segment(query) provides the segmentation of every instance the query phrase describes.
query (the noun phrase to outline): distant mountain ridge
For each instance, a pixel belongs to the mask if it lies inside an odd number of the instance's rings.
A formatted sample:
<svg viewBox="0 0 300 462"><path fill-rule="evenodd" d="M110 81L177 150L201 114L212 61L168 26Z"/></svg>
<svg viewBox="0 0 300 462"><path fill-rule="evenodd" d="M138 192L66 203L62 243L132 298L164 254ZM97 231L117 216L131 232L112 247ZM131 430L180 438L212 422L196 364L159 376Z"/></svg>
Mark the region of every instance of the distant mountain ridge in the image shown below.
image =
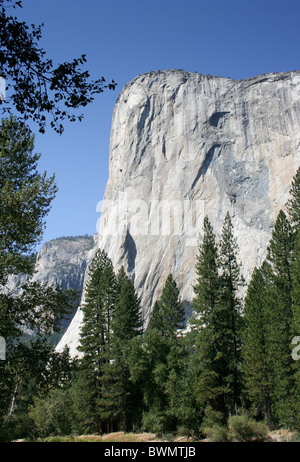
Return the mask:
<svg viewBox="0 0 300 462"><path fill-rule="evenodd" d="M36 259L35 271L31 279L33 281L38 281L52 285L61 287L63 289L73 289L82 292L83 288L86 269L93 254L93 250L95 246L95 236L84 235L82 236L63 236L44 243L38 253ZM22 285L29 276L24 275L11 275L8 283L7 288L16 293L20 291ZM73 315L63 323L63 327L67 328Z"/></svg>

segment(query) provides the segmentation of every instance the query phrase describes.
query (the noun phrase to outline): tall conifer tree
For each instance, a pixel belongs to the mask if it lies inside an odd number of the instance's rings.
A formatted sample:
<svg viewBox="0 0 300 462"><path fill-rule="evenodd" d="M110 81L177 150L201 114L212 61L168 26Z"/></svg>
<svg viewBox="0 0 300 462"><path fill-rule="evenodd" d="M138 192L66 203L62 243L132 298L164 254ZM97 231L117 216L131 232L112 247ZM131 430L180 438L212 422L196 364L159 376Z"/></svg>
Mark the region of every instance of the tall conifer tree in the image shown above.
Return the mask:
<svg viewBox="0 0 300 462"><path fill-rule="evenodd" d="M177 383L182 372L182 351L180 339L177 334L179 328L183 327L185 318L184 311L179 295L179 291L176 282L170 273L166 280L160 299L156 302L146 331L144 337L143 349L145 370L144 368L144 398L145 410L143 416L143 421L144 427L157 432L163 432L176 426L177 417L176 400Z"/></svg>
<svg viewBox="0 0 300 462"><path fill-rule="evenodd" d="M197 280L194 289L196 296L193 301L193 308L197 313L201 315L201 321L207 325L212 321L213 313L218 299L219 287L218 262L218 252L215 235L214 236L213 228L207 216L204 219L204 232L203 241L199 243L198 256L197 254L196 268Z"/></svg>
<svg viewBox="0 0 300 462"><path fill-rule="evenodd" d="M196 325L198 332L196 341L199 353L200 370L198 386L199 401L203 408L209 405L215 410L221 412L225 421L230 412L234 412L239 402L241 387L240 367L241 359L240 353L241 345L241 303L238 292L242 282L239 266L237 262L237 245L233 233L233 228L230 216L226 214L218 251L215 241L215 237L207 216L204 220L204 236L199 248L196 267L197 283L194 288L196 295L193 305L199 315Z"/></svg>
<svg viewBox="0 0 300 462"><path fill-rule="evenodd" d="M222 376L223 368L220 362L221 358L218 353L220 350L220 339L222 335L219 313L219 302L220 280L218 270L218 249L216 243L216 238L211 224L207 216L204 218L203 231L203 239L199 243L196 267L196 284L193 289L196 295L193 301L193 308L196 313L194 323L196 331L195 341L200 369L199 377L197 385L197 394L200 407L203 409L210 404L216 409L221 410L225 413L225 408L224 395L222 387Z"/></svg>
<svg viewBox="0 0 300 462"><path fill-rule="evenodd" d="M291 343L294 335L298 335L299 317L299 291L300 276L299 263L300 251L299 236L300 214L300 169L297 170L290 189L290 198L286 205L288 217L282 209L277 217L268 248L266 260L260 269L255 272L249 285L245 305L245 331L243 351L244 361L243 369L245 374L246 387L253 404L264 403L266 415L266 399L272 404L269 419L276 425L287 425L291 427L298 425L297 416L299 409L299 368L297 362L293 361L291 353Z"/></svg>
<svg viewBox="0 0 300 462"><path fill-rule="evenodd" d="M135 415L138 413L135 407L137 403L138 390L131 380L129 359L132 354L131 348L133 339L142 334L142 323L140 302L131 279L127 276L123 267L119 271L117 278L118 288L118 298L116 302L112 326L112 338L110 352L110 361L104 365L104 373L102 378L103 388L101 403L102 412L114 423L118 423L124 431L128 431L132 429Z"/></svg>
<svg viewBox="0 0 300 462"><path fill-rule="evenodd" d="M224 374L223 374L226 397L226 407L228 413L235 412L240 404L241 388L242 383L240 370L241 360L241 340L242 318L242 300L239 291L242 287L244 283L243 278L240 273L240 265L237 260L238 246L233 231L233 224L229 213L227 213L224 221L220 243L220 254L219 258L220 278L220 317L223 324L222 328L221 345L220 353L223 357L224 365Z"/></svg>
<svg viewBox="0 0 300 462"><path fill-rule="evenodd" d="M117 282L111 261L107 255L103 250L98 250L89 268L89 277L86 289L85 301L82 308L84 317L81 332L79 351L83 352L82 366L85 376L88 377L91 394L91 398L94 404L95 415L97 415L99 430L101 434L104 430L104 422L108 423L105 415L101 414L101 401L103 393L103 385L101 381L105 364L110 361L111 342L112 332L112 323L117 297Z"/></svg>
<svg viewBox="0 0 300 462"><path fill-rule="evenodd" d="M271 339L270 344L271 371L273 378L274 402L273 411L278 423L291 425L293 418L293 403L292 390L294 390L293 369L293 361L291 355L292 328L293 322L292 278L294 238L293 232L285 213L281 210L277 217L268 249L267 260L270 267L270 277L273 288L272 304L269 311L268 326L269 333Z"/></svg>
<svg viewBox="0 0 300 462"><path fill-rule="evenodd" d="M288 201L286 206L289 218L289 221L291 225L296 234L300 226L300 167L297 171L293 178L290 190L290 198Z"/></svg>
<svg viewBox="0 0 300 462"><path fill-rule="evenodd" d="M295 335L300 336L300 229L299 229L295 238L293 252L294 250L294 263L292 271L292 291L293 307L294 327L293 331Z"/></svg>
<svg viewBox="0 0 300 462"><path fill-rule="evenodd" d="M273 429L274 423L272 412L272 387L270 363L269 309L272 299L272 288L268 276L269 271L267 269L268 264L265 261L261 268L255 268L250 281L245 299L243 341L242 354L243 360L242 365L242 369L246 391L248 397L253 407L256 416L265 418L270 429Z"/></svg>
<svg viewBox="0 0 300 462"><path fill-rule="evenodd" d="M294 339L299 343L300 331L300 229L299 229L295 238L294 245L294 263L292 273L292 287L293 309L293 319L292 334ZM292 353L293 362L293 366L295 386L295 392L294 401L295 407L294 414L297 419L295 424L295 428L300 429L300 364L299 353L296 354L296 359Z"/></svg>
<svg viewBox="0 0 300 462"><path fill-rule="evenodd" d="M170 273L167 278L159 301L157 302L158 306L158 311L160 314L161 324L160 328L163 332L166 337L174 336L176 334L176 330L183 327L185 316L184 309L181 301L179 295L179 291L176 282L173 277L171 273Z"/></svg>

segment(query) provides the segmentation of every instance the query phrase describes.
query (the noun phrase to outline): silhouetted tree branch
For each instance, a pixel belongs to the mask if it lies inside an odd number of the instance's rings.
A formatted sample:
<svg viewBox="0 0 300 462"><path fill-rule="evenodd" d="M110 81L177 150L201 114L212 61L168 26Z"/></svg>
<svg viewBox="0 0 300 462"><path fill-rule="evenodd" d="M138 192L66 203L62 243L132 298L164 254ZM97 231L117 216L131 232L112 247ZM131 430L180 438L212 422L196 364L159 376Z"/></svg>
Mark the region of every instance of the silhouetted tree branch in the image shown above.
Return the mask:
<svg viewBox="0 0 300 462"><path fill-rule="evenodd" d="M11 112L13 106L21 115L24 121L30 119L38 123L40 132L44 134L46 125L46 116L51 115L51 127L60 134L64 131L62 122L66 119L72 122L83 119L83 114L76 115L73 110L77 110L84 107L93 101L96 94L102 93L106 89L115 89L116 85L114 81L107 83L104 77L92 81L89 72L81 68L87 62L85 53L71 62L65 62L55 67L52 60L45 57L46 53L38 44L42 36L42 30L43 24L38 26L28 24L7 13L18 7L22 7L22 1L6 0L0 0L0 75L6 79L7 100L0 102L3 112Z"/></svg>

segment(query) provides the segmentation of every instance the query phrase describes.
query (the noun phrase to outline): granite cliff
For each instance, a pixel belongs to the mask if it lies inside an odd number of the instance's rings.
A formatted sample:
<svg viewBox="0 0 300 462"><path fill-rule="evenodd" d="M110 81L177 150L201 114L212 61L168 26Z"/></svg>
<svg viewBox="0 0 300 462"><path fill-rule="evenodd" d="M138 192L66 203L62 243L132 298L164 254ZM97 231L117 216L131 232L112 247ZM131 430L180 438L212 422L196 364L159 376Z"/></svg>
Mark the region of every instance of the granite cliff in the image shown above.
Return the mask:
<svg viewBox="0 0 300 462"><path fill-rule="evenodd" d="M102 212L97 246L107 251L117 270L122 264L131 276L140 297L146 322L154 302L159 295L169 271L173 273L189 316L195 277L194 267L197 249L197 239L202 230L203 218L208 215L216 234L220 234L225 214L230 211L239 247L244 277L249 280L254 266L262 262L277 214L286 202L292 178L300 164L300 71L268 74L242 80L201 75L178 70L167 70L148 73L137 77L122 89L115 106L112 120L109 159L109 177L102 206ZM57 349L68 344L72 354L76 354L82 313L80 307Z"/></svg>
<svg viewBox="0 0 300 462"><path fill-rule="evenodd" d="M86 236L77 236L63 237L46 242L41 248L37 255L34 278L32 279L44 281L50 284L59 286L63 289L71 288L77 290L82 290L86 268L89 260L89 255L95 244L93 236Z"/></svg>
<svg viewBox="0 0 300 462"><path fill-rule="evenodd" d="M84 284L84 280L86 269L92 255L95 244L93 236L86 236L81 236L63 237L49 241L43 244L36 257L35 271L33 275L30 279L33 281L38 281L66 289L70 288L82 292ZM6 288L14 293L21 293L21 287L24 282L26 277L21 275L11 275ZM67 328L72 319L64 320L63 328Z"/></svg>

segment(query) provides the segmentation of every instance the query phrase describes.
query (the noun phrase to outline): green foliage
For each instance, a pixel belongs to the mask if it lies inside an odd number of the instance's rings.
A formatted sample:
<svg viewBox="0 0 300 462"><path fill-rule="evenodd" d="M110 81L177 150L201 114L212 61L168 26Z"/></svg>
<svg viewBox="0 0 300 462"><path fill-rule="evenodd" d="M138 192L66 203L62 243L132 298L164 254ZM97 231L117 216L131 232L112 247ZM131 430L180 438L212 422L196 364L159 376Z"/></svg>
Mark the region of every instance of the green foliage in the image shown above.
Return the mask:
<svg viewBox="0 0 300 462"><path fill-rule="evenodd" d="M220 375L217 354L220 350L219 345L219 339L222 335L219 323L220 318L218 313L219 309L219 285L220 281L218 269L218 252L212 227L207 216L204 219L204 232L203 239L199 243L196 267L197 283L194 287L196 296L193 301L193 306L196 311L197 316L194 322L194 328L196 329L195 342L197 349L198 361L200 365L198 369L199 376L197 382L197 390L198 400L202 408L206 406L208 402L219 400L218 396L222 395L220 380Z"/></svg>
<svg viewBox="0 0 300 462"><path fill-rule="evenodd" d="M111 346L109 354L109 361L104 365L103 372L101 379L103 386L102 398L99 402L99 409L105 419L110 419L111 425L118 422L121 429L127 432L131 430L138 417L139 412L136 408L136 404L141 400L140 393L137 387L130 378L130 370L132 363L136 361L134 354L136 350L132 347L136 338L142 334L142 326L140 302L131 279L127 276L122 266L117 276L118 296L115 307L112 323L112 333Z"/></svg>
<svg viewBox="0 0 300 462"><path fill-rule="evenodd" d="M78 301L78 296L73 290L64 291L58 287L29 280L33 272L35 257L32 253L41 238L45 224L45 219L57 189L54 182L54 175L48 179L45 171L42 175L38 171L38 161L41 155L33 154L34 144L34 137L29 129L15 117L11 116L1 121L0 134L0 285L0 334L6 340L6 362L0 361L0 382L1 390L0 401L1 439L10 439L18 437L18 432L30 433L33 421L27 416L27 408L32 402L34 396L40 393L46 393L49 386L60 386L67 380L69 359L67 354L57 355L44 339L58 329L63 318L69 315ZM7 285L9 277L22 274L23 282L19 292L12 292ZM24 329L30 329L36 340L27 342L24 338Z"/></svg>
<svg viewBox="0 0 300 462"><path fill-rule="evenodd" d="M24 327L31 329L43 335L50 334L52 330L57 328L63 318L69 315L78 299L77 294L70 290L64 291L59 288L36 282L29 282L28 278L21 288L23 296L17 296L9 291L6 286L9 276L21 274L30 276L33 271L35 259L32 253L36 245L41 239L45 224L45 218L48 213L57 189L54 182L54 176L47 178L46 173L40 174L37 169L40 155L33 154L34 144L34 137L28 128L16 118L12 117L2 120L0 131L0 276L0 335L4 337L7 342L20 336Z"/></svg>
<svg viewBox="0 0 300 462"><path fill-rule="evenodd" d="M137 361L134 357L135 347L134 339L142 334L142 325L140 303L131 280L122 267L116 277L110 260L104 251L99 250L94 258L90 267L89 281L87 285L85 303L83 307L84 322L81 334L81 350L84 354L82 361L82 366L85 371L89 371L89 387L93 403L94 413L98 419L100 432L104 431L104 426L107 431L117 425L121 426L124 430L129 431L137 420L140 413L136 411L136 404L141 398L135 382L130 379L130 370Z"/></svg>
<svg viewBox="0 0 300 462"><path fill-rule="evenodd" d="M243 353L243 370L247 393L253 406L256 410L257 414L261 413L271 427L281 425L296 429L299 424L297 417L299 409L299 365L293 359L291 353L291 344L293 336L298 334L299 325L298 306L299 278L299 206L300 202L299 187L299 169L294 178L290 192L291 197L287 204L288 217L282 209L278 214L268 248L267 257L261 268L255 270L249 285L245 302L245 323Z"/></svg>
<svg viewBox="0 0 300 462"><path fill-rule="evenodd" d="M22 271L26 262L24 254L30 253L41 238L45 224L44 219L50 209L50 205L57 191L54 174L48 179L45 171L42 175L36 170L40 154L33 154L34 144L34 136L26 126L15 117L11 116L7 119L2 119L0 130L0 159L1 163L0 174L0 187L1 191L0 200L0 247L2 253L9 254L10 258L7 257L7 269L18 270L16 263L21 266ZM23 261L19 258L21 254Z"/></svg>
<svg viewBox="0 0 300 462"><path fill-rule="evenodd" d="M47 397L48 398L42 398L34 397L34 405L29 407L29 415L33 420L39 435L43 436L56 435L66 435L72 433L72 424L74 421L74 417L72 411L72 401L68 390L53 388Z"/></svg>
<svg viewBox="0 0 300 462"><path fill-rule="evenodd" d="M155 309L158 313L154 313L158 318L157 326L164 336L169 337L174 335L179 328L183 327L184 321L184 310L181 301L179 297L179 291L176 282L171 274L169 274L164 285L162 293L160 300L156 302Z"/></svg>
<svg viewBox="0 0 300 462"><path fill-rule="evenodd" d="M74 361L72 361L67 350L61 353L55 352L53 348L42 340L38 340L26 343L18 343L8 348L6 361L0 363L0 386L1 390L0 401L0 439L15 439L30 435L33 430L33 423L30 417L27 413L28 406L32 405L35 396L45 397L52 388L66 388L70 385L73 372L76 369Z"/></svg>
<svg viewBox="0 0 300 462"><path fill-rule="evenodd" d="M257 422L244 414L236 415L230 416L228 421L229 433L230 439L243 442L263 441L266 439L268 432L268 428L265 424L261 422Z"/></svg>
<svg viewBox="0 0 300 462"><path fill-rule="evenodd" d="M193 437L199 437L200 433L200 428L203 416L203 407L199 399L198 387L199 379L199 357L195 342L195 336L192 330L180 339L181 352L179 365L180 369L176 377L176 394L173 395L173 412L177 419L177 427L182 429L185 428L186 434Z"/></svg>
<svg viewBox="0 0 300 462"><path fill-rule="evenodd" d="M216 411L209 405L205 409L205 416L204 416L201 428L204 435L208 438L213 442L222 442L227 441L227 428L223 424L223 416L222 412Z"/></svg>
<svg viewBox="0 0 300 462"><path fill-rule="evenodd" d="M117 298L117 283L111 261L104 251L98 250L89 268L89 278L86 289L85 302L82 307L83 313L83 323L81 333L79 351L84 352L84 363L88 369L101 369L101 365L106 361L105 354L110 344L112 329L112 325L113 315Z"/></svg>
<svg viewBox="0 0 300 462"><path fill-rule="evenodd" d="M246 411L241 410L238 414L229 416L228 421L224 425L222 413L215 411L210 405L205 410L205 414L202 425L202 431L209 440L213 442L235 441L246 442L265 441L269 431L267 426L262 422L258 422L248 416Z"/></svg>
<svg viewBox="0 0 300 462"><path fill-rule="evenodd" d="M294 334L299 336L300 330L300 227L295 237L294 246L294 264L292 270L292 293L293 305L292 310L293 308L294 328Z"/></svg>
<svg viewBox="0 0 300 462"><path fill-rule="evenodd" d="M249 283L245 300L244 317L243 345L242 354L243 358L242 369L246 391L252 404L263 416L267 421L270 428L273 428L273 417L271 408L272 400L272 385L270 365L271 358L270 357L269 343L271 338L269 330L270 324L270 310L272 303L272 287L268 276L269 270L267 263L264 263L260 269L255 268L250 283Z"/></svg>
<svg viewBox="0 0 300 462"><path fill-rule="evenodd" d="M289 219L290 224L295 233L297 233L300 227L300 170L299 168L293 178L290 190L290 197L286 204L286 208L288 213Z"/></svg>
<svg viewBox="0 0 300 462"><path fill-rule="evenodd" d="M93 410L93 414L98 421L98 429L101 434L103 431L103 415L106 421L108 416L103 408L103 396L105 392L105 382L102 381L105 373L106 364L110 364L111 357L112 337L112 326L114 313L118 295L118 290L117 281L111 261L105 252L99 249L93 259L89 268L89 277L86 289L85 301L82 308L83 312L83 323L80 336L80 342L79 351L83 352L82 364L82 368L89 384L90 398Z"/></svg>
<svg viewBox="0 0 300 462"><path fill-rule="evenodd" d="M204 219L204 233L203 240L199 242L199 246L198 251L195 269L196 269L197 281L194 290L196 296L193 302L193 307L195 311L201 315L201 323L204 325L208 325L212 323L215 309L218 297L219 286L218 263L218 251L215 236L211 225L207 216Z"/></svg>
<svg viewBox="0 0 300 462"><path fill-rule="evenodd" d="M163 433L166 429L168 419L166 413L166 404L165 385L167 378L167 357L169 350L168 342L163 335L163 333L156 328L148 328L144 335L142 349L142 353L143 369L141 369L142 375L140 379L143 389L143 412L142 421L144 429L149 428L149 431L157 431Z"/></svg>
<svg viewBox="0 0 300 462"><path fill-rule="evenodd" d="M163 288L161 298L157 301L151 314L148 327L144 335L143 342L143 362L144 366L143 379L143 395L145 408L143 414L143 428L147 428L164 433L174 428L178 420L178 408L180 388L180 379L183 368L184 353L181 340L178 336L178 329L183 326L184 320L184 313L180 299L177 285L170 273Z"/></svg>
<svg viewBox="0 0 300 462"><path fill-rule="evenodd" d="M58 331L62 320L68 316L74 309L78 300L78 296L76 292L70 289L65 290L38 281L28 282L21 287L22 291L22 296L14 296L14 294L0 293L0 333L7 341L20 338L24 328L30 329L37 336L43 337L51 335L54 330Z"/></svg>
<svg viewBox="0 0 300 462"><path fill-rule="evenodd" d="M114 343L115 350L119 351L122 344L127 341L142 333L142 325L140 300L137 295L133 284L130 278L126 274L124 268L122 267L119 272L117 277L118 291L118 298L115 309L113 321Z"/></svg>
<svg viewBox="0 0 300 462"><path fill-rule="evenodd" d="M280 211L277 218L269 245L267 257L267 267L269 282L269 298L266 304L267 316L265 320L267 331L268 366L269 376L272 377L271 386L271 391L273 398L272 411L276 422L290 426L291 422L287 415L292 417L294 413L291 399L291 390L295 389L293 374L293 360L291 354L292 326L293 322L292 280L293 252L293 243L294 241L290 225L284 212Z"/></svg>
<svg viewBox="0 0 300 462"><path fill-rule="evenodd" d="M230 214L226 215L218 247L209 219L205 217L203 238L199 243L196 272L194 308L195 312L190 331L183 333L184 313L176 282L171 274L167 277L161 296L154 305L147 328L144 333L142 326L140 301L131 280L123 268L115 275L111 260L104 251L99 250L91 264L83 308L84 318L81 334L82 360L72 365L67 352L57 356L38 342L33 350L23 344L2 368L0 406L2 414L1 439L5 440L21 432L56 438L66 434L142 430L163 434L179 431L198 438L205 436L211 441L266 441L269 428L287 427L298 430L300 404L299 400L300 380L299 364L291 357L291 338L298 334L299 252L299 232L282 210L278 215L268 249L267 257L260 268L255 268L248 286L242 315L242 302L239 292L243 284L237 257L238 250ZM237 413L242 403L245 410ZM30 407L29 416L24 410Z"/></svg>
<svg viewBox="0 0 300 462"><path fill-rule="evenodd" d="M233 398L235 405L237 402L237 396L240 391L239 386L239 378L238 367L240 363L242 316L242 301L237 291L242 288L244 281L240 274L240 265L237 261L238 246L233 231L233 227L230 215L227 213L224 221L220 243L219 257L220 277L220 306L219 315L223 326L222 333L222 350L224 353L224 359L227 357L229 369L233 377L232 385L234 394Z"/></svg>
<svg viewBox="0 0 300 462"><path fill-rule="evenodd" d="M241 328L242 324L241 307L241 301L237 293L243 282L237 260L237 254L238 248L233 233L233 226L229 214L227 214L224 221L219 247L217 248L212 227L206 216L204 220L204 233L203 240L199 242L199 247L196 267L197 283L194 288L196 296L193 303L198 315L194 322L196 333L195 340L198 352L199 364L199 377L197 385L198 398L203 410L209 403L217 410L221 411L224 419L239 404L241 389L241 377L240 370L241 358L240 354L241 346Z"/></svg>
<svg viewBox="0 0 300 462"><path fill-rule="evenodd" d="M142 427L143 431L147 431L159 434L164 434L167 429L167 421L165 413L161 409L158 402L156 406L152 405L151 411L148 410L143 412L142 421Z"/></svg>
<svg viewBox="0 0 300 462"><path fill-rule="evenodd" d="M226 427L222 425L215 424L211 427L206 427L204 432L207 438L212 442L216 442L216 443L220 442L224 442L228 441L228 431Z"/></svg>
<svg viewBox="0 0 300 462"><path fill-rule="evenodd" d="M77 375L74 376L71 387L69 389L69 393L72 399L72 410L74 419L72 425L73 432L76 434L84 434L97 433L99 430L99 422L98 413L95 405L97 389L94 376L91 372L80 367Z"/></svg>

